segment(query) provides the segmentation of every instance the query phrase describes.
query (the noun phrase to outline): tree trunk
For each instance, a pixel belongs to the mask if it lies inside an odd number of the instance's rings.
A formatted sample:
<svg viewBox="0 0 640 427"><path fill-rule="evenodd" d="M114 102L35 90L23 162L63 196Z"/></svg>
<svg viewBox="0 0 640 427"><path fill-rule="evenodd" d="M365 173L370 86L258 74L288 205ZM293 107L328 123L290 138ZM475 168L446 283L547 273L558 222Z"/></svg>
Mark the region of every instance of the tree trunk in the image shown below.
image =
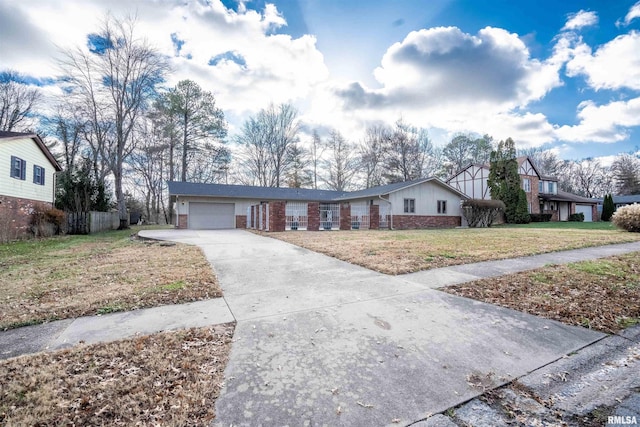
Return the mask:
<svg viewBox="0 0 640 427"><path fill-rule="evenodd" d="M130 229L129 221L124 194L122 188L122 163L116 166L114 171L115 189L116 193L117 205L119 214L120 222L118 230Z"/></svg>

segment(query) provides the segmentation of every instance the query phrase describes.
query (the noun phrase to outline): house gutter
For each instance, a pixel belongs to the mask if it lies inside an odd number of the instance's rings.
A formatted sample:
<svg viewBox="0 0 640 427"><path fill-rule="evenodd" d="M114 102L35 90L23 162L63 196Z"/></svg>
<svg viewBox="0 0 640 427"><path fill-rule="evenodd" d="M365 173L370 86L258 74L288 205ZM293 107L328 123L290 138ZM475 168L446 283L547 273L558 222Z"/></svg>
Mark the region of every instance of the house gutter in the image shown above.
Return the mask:
<svg viewBox="0 0 640 427"><path fill-rule="evenodd" d="M378 195L378 198L383 201L387 202L389 204L390 212L390 225L389 229L392 230L393 230L393 215L392 204L390 201L390 200L385 199L380 195Z"/></svg>

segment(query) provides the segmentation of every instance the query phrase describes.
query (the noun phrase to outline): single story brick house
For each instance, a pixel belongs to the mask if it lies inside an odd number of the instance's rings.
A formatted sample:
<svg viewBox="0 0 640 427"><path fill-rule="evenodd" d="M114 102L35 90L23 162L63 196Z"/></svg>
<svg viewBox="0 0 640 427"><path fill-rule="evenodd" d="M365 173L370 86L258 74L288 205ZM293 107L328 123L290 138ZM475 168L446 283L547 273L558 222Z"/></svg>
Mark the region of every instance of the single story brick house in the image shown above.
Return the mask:
<svg viewBox="0 0 640 427"><path fill-rule="evenodd" d="M0 131L0 240L8 240L22 237L28 234L30 222L30 215L34 207L38 204L52 206L55 200L55 173L61 171L61 167L39 136L33 133L23 133Z"/></svg>
<svg viewBox="0 0 640 427"><path fill-rule="evenodd" d="M170 198L174 205L177 227L184 229L209 229L250 228L268 231L303 230L339 230L388 228L393 229L412 229L436 227L456 227L462 224L461 202L469 197L436 178L425 178L417 180L392 184L352 192L291 188L281 188L237 185L207 184L172 181L168 183Z"/></svg>
<svg viewBox="0 0 640 427"><path fill-rule="evenodd" d="M540 174L530 158L526 157L518 157L518 172L521 178L522 187L527 197L529 213L534 214L551 214L552 221L567 221L570 215L576 213L583 213L587 222L598 220L597 204L594 200L558 190L558 178L544 176ZM490 189L488 185L488 179L490 168L487 164L469 164L447 179L447 183L470 198L475 199L491 199Z"/></svg>

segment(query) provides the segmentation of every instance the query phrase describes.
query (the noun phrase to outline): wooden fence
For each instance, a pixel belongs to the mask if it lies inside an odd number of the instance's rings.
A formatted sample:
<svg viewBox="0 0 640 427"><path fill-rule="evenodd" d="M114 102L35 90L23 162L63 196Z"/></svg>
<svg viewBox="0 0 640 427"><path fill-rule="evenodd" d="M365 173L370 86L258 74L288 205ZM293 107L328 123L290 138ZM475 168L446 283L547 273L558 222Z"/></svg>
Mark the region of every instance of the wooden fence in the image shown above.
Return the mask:
<svg viewBox="0 0 640 427"><path fill-rule="evenodd" d="M88 212L79 212L75 213L71 212L67 212L67 234L91 234L103 231L118 229L119 225L119 216L118 212L105 212L92 211Z"/></svg>

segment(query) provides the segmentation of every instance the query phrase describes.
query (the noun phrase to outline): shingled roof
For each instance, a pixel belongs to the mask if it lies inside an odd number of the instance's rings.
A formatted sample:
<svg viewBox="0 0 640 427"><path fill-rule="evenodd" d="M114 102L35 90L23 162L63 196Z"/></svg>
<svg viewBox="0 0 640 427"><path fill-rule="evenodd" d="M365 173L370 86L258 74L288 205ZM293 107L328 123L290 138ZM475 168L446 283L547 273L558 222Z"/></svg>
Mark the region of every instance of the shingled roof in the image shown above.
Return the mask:
<svg viewBox="0 0 640 427"><path fill-rule="evenodd" d="M362 198L376 197L389 194L399 190L430 181L447 188L465 198L466 196L437 178L425 178L417 180L397 183L356 191L339 191L293 188L264 187L256 186L196 183L172 181L168 183L170 196L197 196L227 198L259 200L317 201L324 202L332 202Z"/></svg>

